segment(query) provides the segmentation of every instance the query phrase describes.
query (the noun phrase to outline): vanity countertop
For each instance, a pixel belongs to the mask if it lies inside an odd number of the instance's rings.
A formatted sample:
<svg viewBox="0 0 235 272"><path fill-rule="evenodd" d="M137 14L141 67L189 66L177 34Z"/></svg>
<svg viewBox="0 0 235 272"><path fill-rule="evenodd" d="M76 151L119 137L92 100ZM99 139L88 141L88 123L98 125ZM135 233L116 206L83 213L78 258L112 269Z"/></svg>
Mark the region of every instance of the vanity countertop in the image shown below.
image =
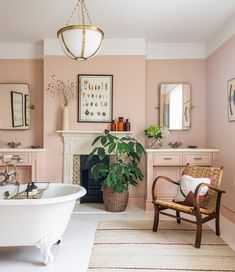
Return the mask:
<svg viewBox="0 0 235 272"><path fill-rule="evenodd" d="M211 148L161 148L157 149L147 148L145 150L147 153L152 152L190 152L194 153L199 152L219 152L219 149Z"/></svg>
<svg viewBox="0 0 235 272"><path fill-rule="evenodd" d="M29 152L41 152L45 151L45 148L0 148L0 153L5 152L10 153L14 153Z"/></svg>

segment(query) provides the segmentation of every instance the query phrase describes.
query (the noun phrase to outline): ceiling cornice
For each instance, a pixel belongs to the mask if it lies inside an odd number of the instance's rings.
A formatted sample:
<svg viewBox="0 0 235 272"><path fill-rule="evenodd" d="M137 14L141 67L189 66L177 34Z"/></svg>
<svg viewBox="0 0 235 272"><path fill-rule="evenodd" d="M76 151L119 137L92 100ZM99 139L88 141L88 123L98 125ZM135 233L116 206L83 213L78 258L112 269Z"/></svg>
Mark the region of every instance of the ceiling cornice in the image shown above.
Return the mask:
<svg viewBox="0 0 235 272"><path fill-rule="evenodd" d="M0 59L42 59L43 57L43 43L41 42L39 42L34 44L24 43L0 43Z"/></svg>
<svg viewBox="0 0 235 272"><path fill-rule="evenodd" d="M146 59L205 59L221 46L230 38L235 34L235 14L212 38L207 44L201 43L146 43L144 39L105 39L103 46L98 55L142 55L146 56ZM0 43L0 59L41 59L45 56L49 55L54 56L58 55L63 56L64 55L57 39L46 39L46 40L34 44L24 43Z"/></svg>
<svg viewBox="0 0 235 272"><path fill-rule="evenodd" d="M221 46L230 38L235 34L235 14L227 23L222 26L210 40L207 44L206 51L206 57L207 57L213 53L215 51Z"/></svg>
<svg viewBox="0 0 235 272"><path fill-rule="evenodd" d="M205 59L206 45L207 44L201 43L150 43L146 45L146 58L149 59Z"/></svg>

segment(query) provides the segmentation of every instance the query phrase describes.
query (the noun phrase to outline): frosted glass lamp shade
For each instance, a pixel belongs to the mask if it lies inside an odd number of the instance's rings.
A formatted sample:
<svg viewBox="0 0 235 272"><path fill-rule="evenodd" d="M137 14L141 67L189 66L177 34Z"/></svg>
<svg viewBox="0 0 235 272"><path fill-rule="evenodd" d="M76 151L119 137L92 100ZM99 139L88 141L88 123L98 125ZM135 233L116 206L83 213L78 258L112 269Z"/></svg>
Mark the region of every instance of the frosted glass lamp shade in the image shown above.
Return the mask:
<svg viewBox="0 0 235 272"><path fill-rule="evenodd" d="M103 31L98 28L94 26L82 25L73 25L67 26L62 28L58 30L57 35L60 41L63 50L66 55L71 58L77 60L86 60L91 58L97 54L102 44L103 39L104 35Z"/></svg>

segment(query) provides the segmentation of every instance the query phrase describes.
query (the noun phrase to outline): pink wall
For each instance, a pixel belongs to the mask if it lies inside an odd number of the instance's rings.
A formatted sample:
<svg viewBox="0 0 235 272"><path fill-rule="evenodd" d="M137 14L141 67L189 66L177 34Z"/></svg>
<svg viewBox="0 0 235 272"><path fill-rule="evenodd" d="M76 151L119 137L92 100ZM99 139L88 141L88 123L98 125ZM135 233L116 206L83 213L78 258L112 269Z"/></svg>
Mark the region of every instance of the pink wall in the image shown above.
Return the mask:
<svg viewBox="0 0 235 272"><path fill-rule="evenodd" d="M116 120L120 116L130 119L133 136L137 138L144 144L145 112L145 56L100 56L86 62L77 62L65 57L58 57L46 56L44 59L44 89L46 89L49 82L51 82L51 75L55 74L58 79L75 81L77 83L78 74L113 74L113 115ZM46 180L51 181L62 181L62 159L63 145L61 135L55 132L62 129L62 104L58 97L51 98L50 93L45 91L44 96L44 137L46 152L45 156L46 160L45 166ZM69 103L70 121L70 130L103 130L108 127L108 123L77 123L77 98ZM144 186L140 186L134 194L144 196Z"/></svg>
<svg viewBox="0 0 235 272"><path fill-rule="evenodd" d="M157 124L159 121L158 111L155 107L159 105L159 87L161 83L166 83L183 82L191 84L192 104L194 107L192 111L192 126L190 130L186 131L171 131L169 136L165 141L164 146L168 148L167 144L172 141L181 141L184 147L190 144L199 146L200 147L205 147L205 88L206 81L205 64L205 60L147 60L146 63L146 126L153 124Z"/></svg>
<svg viewBox="0 0 235 272"><path fill-rule="evenodd" d="M235 36L233 36L211 55L207 58L206 65L207 80L206 107L206 143L208 147L215 146L219 148L220 150L221 165L225 167L223 183L223 187L226 191L226 193L223 197L223 213L231 220L235 223L235 154L235 122L228 122L228 111L227 88L227 81L235 77L235 59L234 61Z"/></svg>
<svg viewBox="0 0 235 272"><path fill-rule="evenodd" d="M35 109L31 111L31 125L29 130L16 130L18 131L10 130L0 130L0 147L5 146L8 142L13 141L17 142L20 141L23 147L28 147L32 145L38 145L43 146L43 94L43 60L7 60L0 60L0 83L28 83L30 88L31 105L35 105Z"/></svg>
<svg viewBox="0 0 235 272"><path fill-rule="evenodd" d="M65 57L51 57L47 56L43 60L0 60L0 83L9 82L16 83L25 82L30 84L31 96L31 102L36 108L32 112L32 124L30 130L18 131L0 131L0 146L10 141L21 141L23 146L42 145L46 148L44 166L45 180L62 182L62 161L63 145L61 136L55 132L62 128L62 103L57 97L51 98L50 94L44 91L51 79L51 74L56 74L57 78L64 80L68 79L77 82L77 74L114 74L114 117L123 116L130 119L134 136L144 143L145 139L142 131L151 123L158 123L158 113L154 107L158 105L159 91L159 84L165 82L187 82L191 84L192 90L192 101L194 108L192 114L192 128L188 131L172 131L164 146L171 141L182 141L184 146L194 144L203 147L216 147L220 149L221 164L225 166L224 187L227 191L223 202L225 214L235 222L235 209L234 190L235 174L233 162L235 161L234 144L235 122L227 122L227 80L234 78L235 64L233 57L235 42L235 36L228 41L206 60L146 60L144 56L101 56L87 62L75 62ZM77 123L77 100L75 99L69 104L70 114L70 130L103 130L108 124L82 123ZM140 185L137 190L132 190L132 195L142 197L144 193L144 186ZM44 128L43 125L43 104L44 106Z"/></svg>

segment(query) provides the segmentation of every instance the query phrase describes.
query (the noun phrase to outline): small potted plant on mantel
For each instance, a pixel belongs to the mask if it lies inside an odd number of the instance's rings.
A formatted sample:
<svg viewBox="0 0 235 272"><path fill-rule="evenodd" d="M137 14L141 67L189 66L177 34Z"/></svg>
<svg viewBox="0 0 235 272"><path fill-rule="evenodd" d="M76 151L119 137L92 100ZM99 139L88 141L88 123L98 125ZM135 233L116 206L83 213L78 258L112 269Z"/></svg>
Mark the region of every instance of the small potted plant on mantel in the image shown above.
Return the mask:
<svg viewBox="0 0 235 272"><path fill-rule="evenodd" d="M88 160L92 158L93 156L98 155L100 161L92 167L91 172L95 179L103 179L102 187L104 204L107 211L116 212L120 212L125 210L128 202L129 194L128 189L129 185L137 186L139 180L143 181L143 175L138 165L145 151L142 145L135 139L129 136L123 137L118 137L112 134L107 129L103 133L95 138L92 144L96 146L89 155ZM103 162L106 155L110 156L109 164L108 165Z"/></svg>

